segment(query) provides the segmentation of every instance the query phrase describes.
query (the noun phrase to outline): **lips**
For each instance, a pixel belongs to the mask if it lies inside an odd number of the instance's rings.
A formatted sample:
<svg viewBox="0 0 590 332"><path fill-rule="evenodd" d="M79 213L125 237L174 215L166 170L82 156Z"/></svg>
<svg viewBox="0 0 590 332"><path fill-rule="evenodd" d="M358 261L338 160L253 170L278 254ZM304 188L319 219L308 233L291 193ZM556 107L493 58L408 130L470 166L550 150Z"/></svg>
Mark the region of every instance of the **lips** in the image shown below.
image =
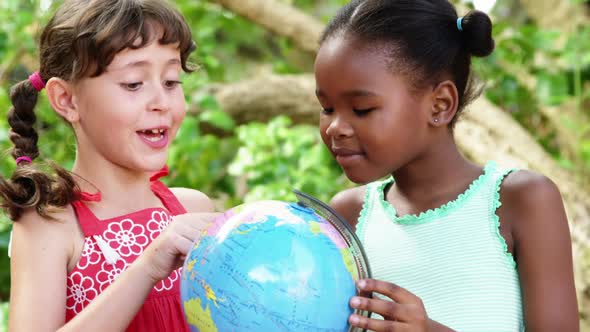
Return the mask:
<svg viewBox="0 0 590 332"><path fill-rule="evenodd" d="M361 151L347 148L339 147L332 147L332 151L335 156L349 157L352 156L359 155L363 155L365 154Z"/></svg>
<svg viewBox="0 0 590 332"><path fill-rule="evenodd" d="M157 127L155 128L146 129L137 131L137 133L143 142L152 148L159 149L167 146L169 139L169 134L168 136L169 129L166 127Z"/></svg>
<svg viewBox="0 0 590 332"><path fill-rule="evenodd" d="M342 168L346 168L353 167L358 165L358 163L362 162L365 156L364 152L359 150L341 147L332 147L331 150L334 155L336 160Z"/></svg>

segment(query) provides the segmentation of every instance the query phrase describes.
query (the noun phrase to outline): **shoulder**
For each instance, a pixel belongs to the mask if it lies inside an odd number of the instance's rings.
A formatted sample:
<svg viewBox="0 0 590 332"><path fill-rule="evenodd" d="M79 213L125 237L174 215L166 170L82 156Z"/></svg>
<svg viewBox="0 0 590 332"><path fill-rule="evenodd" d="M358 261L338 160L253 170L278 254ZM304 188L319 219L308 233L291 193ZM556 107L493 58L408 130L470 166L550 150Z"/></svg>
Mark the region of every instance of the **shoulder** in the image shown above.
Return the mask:
<svg viewBox="0 0 590 332"><path fill-rule="evenodd" d="M175 188L169 188L172 192L178 199L188 212L209 212L214 211L214 205L212 200L208 196L201 192L197 190L186 188L177 187Z"/></svg>
<svg viewBox="0 0 590 332"><path fill-rule="evenodd" d="M532 234L530 231L534 229L538 230L541 229L549 230L557 227L568 228L562 197L558 187L552 180L545 176L535 172L524 170L520 170L508 174L504 180L500 188L500 200L502 204L501 209L503 213L511 220L511 227L515 236L528 234Z"/></svg>
<svg viewBox="0 0 590 332"><path fill-rule="evenodd" d="M68 233L79 230L76 216L72 207L69 206L65 208L55 211L50 214L50 218L46 218L40 215L33 209L28 209L18 220L13 222L13 231L17 232L20 231L24 233L28 236L38 236L47 238L51 235L58 235L62 233Z"/></svg>
<svg viewBox="0 0 590 332"><path fill-rule="evenodd" d="M38 257L42 256L55 257L66 262L72 258L75 250L75 239L79 238L81 233L77 221L75 214L70 205L62 210L56 211L51 214L51 219L40 216L34 209L26 210L19 220L14 222L12 230L11 253L12 257L18 259L19 256L24 257Z"/></svg>
<svg viewBox="0 0 590 332"><path fill-rule="evenodd" d="M500 190L502 203L514 210L526 212L530 207L543 208L561 206L562 202L561 194L556 184L549 178L541 174L532 171L524 170L520 170L511 173L506 176L501 186Z"/></svg>
<svg viewBox="0 0 590 332"><path fill-rule="evenodd" d="M351 226L355 227L357 223L360 213L362 209L365 195L366 186L362 186L345 190L338 193L334 196L330 202L330 206L343 217L346 219Z"/></svg>

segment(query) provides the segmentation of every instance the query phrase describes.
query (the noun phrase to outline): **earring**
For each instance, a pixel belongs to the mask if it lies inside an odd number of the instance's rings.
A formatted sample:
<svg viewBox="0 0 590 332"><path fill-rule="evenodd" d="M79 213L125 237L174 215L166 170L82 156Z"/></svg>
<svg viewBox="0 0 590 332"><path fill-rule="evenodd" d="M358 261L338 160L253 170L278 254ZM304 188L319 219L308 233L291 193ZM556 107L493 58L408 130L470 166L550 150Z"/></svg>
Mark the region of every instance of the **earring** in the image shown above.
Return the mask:
<svg viewBox="0 0 590 332"><path fill-rule="evenodd" d="M434 120L435 123L438 123L439 121L438 117L437 119L436 117Z"/></svg>

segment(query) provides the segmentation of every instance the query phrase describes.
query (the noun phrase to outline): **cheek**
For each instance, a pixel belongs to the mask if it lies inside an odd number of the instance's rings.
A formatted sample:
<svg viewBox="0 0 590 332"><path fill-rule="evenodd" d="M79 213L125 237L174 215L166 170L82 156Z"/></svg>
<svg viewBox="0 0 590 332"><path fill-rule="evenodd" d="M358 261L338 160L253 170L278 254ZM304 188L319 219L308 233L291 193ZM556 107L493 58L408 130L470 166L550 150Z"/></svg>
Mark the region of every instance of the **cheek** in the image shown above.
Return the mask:
<svg viewBox="0 0 590 332"><path fill-rule="evenodd" d="M184 96L181 92L180 96L176 97L174 102L173 109L174 110L173 115L176 121L182 121L184 118L186 114L187 110L186 103L184 99Z"/></svg>
<svg viewBox="0 0 590 332"><path fill-rule="evenodd" d="M323 141L326 145L330 145L330 138L327 134L327 130L330 124L330 121L326 118L324 116L320 116L319 127L320 134Z"/></svg>

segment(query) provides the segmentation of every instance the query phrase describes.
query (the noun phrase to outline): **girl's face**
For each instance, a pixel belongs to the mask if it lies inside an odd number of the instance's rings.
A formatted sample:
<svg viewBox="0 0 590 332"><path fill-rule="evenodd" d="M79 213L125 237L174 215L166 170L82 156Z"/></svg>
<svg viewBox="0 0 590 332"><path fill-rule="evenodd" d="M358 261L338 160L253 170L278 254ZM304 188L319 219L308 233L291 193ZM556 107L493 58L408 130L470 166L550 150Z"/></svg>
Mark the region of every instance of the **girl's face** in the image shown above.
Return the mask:
<svg viewBox="0 0 590 332"><path fill-rule="evenodd" d="M169 146L176 134L186 111L184 94L180 84L181 64L180 55L177 45L161 45L155 41L140 49L126 49L117 54L104 73L97 77L83 79L75 85L73 101L79 111L79 121L73 125L78 139L78 157L94 164L102 160L125 168L149 172L158 170L165 165Z"/></svg>
<svg viewBox="0 0 590 332"><path fill-rule="evenodd" d="M315 73L317 89L316 93L323 109L320 118L320 130L323 141L330 150L350 180L356 183L366 183L379 179L420 158L428 144L428 111L431 106L429 94L410 91L410 84L403 76L393 74L388 64L385 50L377 47L368 47L343 36L336 36L325 41L318 53L315 64Z"/></svg>

